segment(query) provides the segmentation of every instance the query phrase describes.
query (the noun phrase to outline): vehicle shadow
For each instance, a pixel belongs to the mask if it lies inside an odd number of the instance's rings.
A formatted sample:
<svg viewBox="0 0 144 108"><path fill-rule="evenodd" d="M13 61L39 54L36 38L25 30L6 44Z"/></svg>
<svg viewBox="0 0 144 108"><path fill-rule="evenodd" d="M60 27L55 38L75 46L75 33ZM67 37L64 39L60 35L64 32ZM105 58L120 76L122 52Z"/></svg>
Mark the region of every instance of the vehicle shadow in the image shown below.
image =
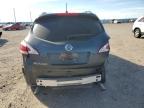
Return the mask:
<svg viewBox="0 0 144 108"><path fill-rule="evenodd" d="M140 38L140 39L144 39L144 36Z"/></svg>
<svg viewBox="0 0 144 108"><path fill-rule="evenodd" d="M114 55L110 55L106 68L107 76L107 81L105 85L107 89L106 91L101 91L100 86L96 85L93 84L74 88L74 87L63 88L55 89L44 88L40 88L40 93L36 95L39 101L46 105L49 108L144 108L144 85L143 87L144 82L143 77L144 79L144 66L141 66L133 63L129 61Z"/></svg>
<svg viewBox="0 0 144 108"><path fill-rule="evenodd" d="M9 41L6 39L0 39L0 47L1 47L6 43Z"/></svg>

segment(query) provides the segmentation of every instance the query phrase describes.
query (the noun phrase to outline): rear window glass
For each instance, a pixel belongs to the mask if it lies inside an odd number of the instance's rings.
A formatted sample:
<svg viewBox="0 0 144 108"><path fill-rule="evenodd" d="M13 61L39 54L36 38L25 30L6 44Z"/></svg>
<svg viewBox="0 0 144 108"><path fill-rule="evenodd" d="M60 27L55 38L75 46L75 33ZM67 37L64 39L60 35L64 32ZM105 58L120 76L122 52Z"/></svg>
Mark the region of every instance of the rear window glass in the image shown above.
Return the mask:
<svg viewBox="0 0 144 108"><path fill-rule="evenodd" d="M55 17L53 18L48 18L35 23L33 27L33 34L38 37L46 40L55 42L60 41L65 41L67 40L69 36L81 36L91 34L89 35L90 37L92 33L93 34L95 35L101 32L102 32L103 28L99 20L93 18L81 17Z"/></svg>
<svg viewBox="0 0 144 108"><path fill-rule="evenodd" d="M139 22L144 22L144 17L140 19Z"/></svg>

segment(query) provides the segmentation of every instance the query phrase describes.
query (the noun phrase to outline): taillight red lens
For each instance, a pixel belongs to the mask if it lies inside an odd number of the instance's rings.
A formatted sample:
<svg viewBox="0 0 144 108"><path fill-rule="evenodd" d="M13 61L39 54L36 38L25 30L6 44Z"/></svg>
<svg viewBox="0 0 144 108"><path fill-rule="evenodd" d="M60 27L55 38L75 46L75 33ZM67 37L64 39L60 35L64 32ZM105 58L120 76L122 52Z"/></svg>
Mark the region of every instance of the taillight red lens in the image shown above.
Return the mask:
<svg viewBox="0 0 144 108"><path fill-rule="evenodd" d="M20 45L20 51L21 53L26 55L31 54L37 54L38 56L38 52L28 44L24 41L22 41Z"/></svg>
<svg viewBox="0 0 144 108"><path fill-rule="evenodd" d="M102 52L106 52L110 51L110 47L109 43L105 44L99 51L100 54Z"/></svg>
<svg viewBox="0 0 144 108"><path fill-rule="evenodd" d="M21 44L20 47L20 51L22 54L26 54L27 55L30 50L28 47Z"/></svg>

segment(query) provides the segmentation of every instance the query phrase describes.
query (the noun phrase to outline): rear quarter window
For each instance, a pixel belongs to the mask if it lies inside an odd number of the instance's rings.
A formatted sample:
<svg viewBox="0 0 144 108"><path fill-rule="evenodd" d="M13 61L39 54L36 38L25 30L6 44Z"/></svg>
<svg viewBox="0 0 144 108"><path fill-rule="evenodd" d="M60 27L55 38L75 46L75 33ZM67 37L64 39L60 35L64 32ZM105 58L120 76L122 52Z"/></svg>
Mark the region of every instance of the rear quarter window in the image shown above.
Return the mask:
<svg viewBox="0 0 144 108"><path fill-rule="evenodd" d="M144 22L144 17L143 17L138 21L140 22Z"/></svg>

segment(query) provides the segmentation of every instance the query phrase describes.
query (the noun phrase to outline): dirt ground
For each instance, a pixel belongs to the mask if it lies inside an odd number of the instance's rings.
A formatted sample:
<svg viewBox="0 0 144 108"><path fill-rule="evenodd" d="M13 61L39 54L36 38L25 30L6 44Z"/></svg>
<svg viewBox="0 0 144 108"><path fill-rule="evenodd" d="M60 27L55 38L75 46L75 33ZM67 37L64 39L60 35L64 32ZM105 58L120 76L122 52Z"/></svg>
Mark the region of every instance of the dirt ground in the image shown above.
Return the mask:
<svg viewBox="0 0 144 108"><path fill-rule="evenodd" d="M27 35L28 30L16 31L4 31L1 39L0 40L0 108L74 108L132 108L144 108L144 66L144 38L137 39L133 37L132 30L132 24L105 24L104 27L108 34L111 38L110 40L111 50L110 54L109 59L106 66L107 76L107 81L105 85L107 89L106 91L101 91L100 86L91 84L79 87L73 87L57 89L40 88L40 92L38 95L34 95L26 84L24 78L22 74L21 68L22 60L21 55L19 52L19 44L22 39Z"/></svg>

